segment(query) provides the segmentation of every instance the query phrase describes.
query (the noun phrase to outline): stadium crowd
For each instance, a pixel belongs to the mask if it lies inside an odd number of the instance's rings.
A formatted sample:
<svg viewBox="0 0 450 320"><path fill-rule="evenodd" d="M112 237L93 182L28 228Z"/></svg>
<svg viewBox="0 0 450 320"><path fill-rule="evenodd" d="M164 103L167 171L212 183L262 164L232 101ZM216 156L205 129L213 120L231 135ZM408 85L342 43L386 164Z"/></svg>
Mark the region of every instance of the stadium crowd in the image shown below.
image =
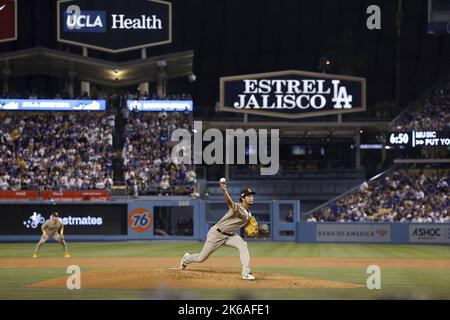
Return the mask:
<svg viewBox="0 0 450 320"><path fill-rule="evenodd" d="M53 113L48 112L31 114L15 113L0 114L0 150L3 155L0 159L0 190L20 190L33 189L50 190L89 189L109 189L113 184L112 156L113 146L113 135L115 123L115 116L111 114L85 113Z"/></svg>
<svg viewBox="0 0 450 320"><path fill-rule="evenodd" d="M434 90L433 94L425 99L424 103L418 105L409 109L394 122L393 129L397 130L408 130L412 129L421 130L446 130L450 129L450 81L444 86Z"/></svg>
<svg viewBox="0 0 450 320"><path fill-rule="evenodd" d="M42 190L109 189L114 185L113 166L114 143L121 145L120 139L113 140L113 136L118 132L116 117L120 111L125 115L126 99L188 100L192 97L188 94L172 94L164 97L135 91L120 95L108 95L101 92L91 95L84 92L74 98L81 99L106 99L109 111L105 113L52 113L48 112L18 113L0 113L0 150L4 156L0 158L0 190L17 190L38 189ZM190 128L190 112L167 112L140 114L127 110L125 116L121 117L126 123L124 134L120 138L124 138L124 146L121 151L125 181L135 195L154 193L161 194L188 193L193 191L196 180L195 172L191 165L175 165L170 160L171 146L168 142L171 132L178 128ZM0 98L19 99L70 99L69 95L66 91L55 93L42 93L35 91L18 92L12 91L10 93L2 94Z"/></svg>
<svg viewBox="0 0 450 320"><path fill-rule="evenodd" d="M449 212L450 206L450 199L448 195L450 179L450 169L408 169L395 171L385 177L370 183L364 182L360 187L358 191L335 201L330 205L322 209L316 214L310 216L306 221L363 222L370 221L393 222L436 222L443 223L450 222Z"/></svg>
<svg viewBox="0 0 450 320"><path fill-rule="evenodd" d="M143 194L158 194L162 195L190 193L194 191L194 185L196 182L196 175L191 164L177 164L172 161L171 156L172 145L170 143L170 138L171 134L175 129L182 128L190 130L190 116L189 112L170 112L168 113L163 111L158 113L144 113L132 112L125 127L124 136L125 141L122 152L124 176L126 183L133 191L134 195Z"/></svg>

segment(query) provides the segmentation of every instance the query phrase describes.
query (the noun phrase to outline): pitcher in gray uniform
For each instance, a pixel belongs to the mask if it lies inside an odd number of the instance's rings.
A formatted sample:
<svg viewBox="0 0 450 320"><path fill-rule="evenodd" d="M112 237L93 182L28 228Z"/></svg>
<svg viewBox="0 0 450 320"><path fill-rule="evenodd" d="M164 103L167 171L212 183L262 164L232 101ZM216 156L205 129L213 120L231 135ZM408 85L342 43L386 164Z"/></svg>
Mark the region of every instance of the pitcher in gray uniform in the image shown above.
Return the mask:
<svg viewBox="0 0 450 320"><path fill-rule="evenodd" d="M70 254L68 252L67 244L64 239L64 225L61 218L60 218L58 213L54 212L50 217L50 219L46 220L41 227L42 233L41 239L36 246L35 250L33 254L33 258L37 258L39 251L41 247L49 238L53 238L56 241L62 244L64 251L64 258L70 258Z"/></svg>
<svg viewBox="0 0 450 320"><path fill-rule="evenodd" d="M251 274L250 263L250 258L247 243L235 232L240 228L246 225L252 216L250 211L248 210L253 201L254 192L248 188L242 190L240 194L239 203L234 203L227 191L226 183L221 183L219 187L223 190L225 199L229 209L222 219L209 230L206 241L201 252L196 254L185 253L180 263L180 268L185 269L188 264L195 262L200 263L204 261L216 250L221 246L224 245L236 248L239 250L242 269L242 279L247 280L253 280L256 278Z"/></svg>

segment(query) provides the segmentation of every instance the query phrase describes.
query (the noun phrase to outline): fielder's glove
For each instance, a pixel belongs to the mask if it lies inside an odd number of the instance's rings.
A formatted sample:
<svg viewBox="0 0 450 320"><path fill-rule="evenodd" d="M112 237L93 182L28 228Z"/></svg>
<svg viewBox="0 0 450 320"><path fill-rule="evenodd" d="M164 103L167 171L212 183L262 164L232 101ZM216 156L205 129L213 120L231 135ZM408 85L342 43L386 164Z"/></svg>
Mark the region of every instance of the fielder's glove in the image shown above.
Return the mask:
<svg viewBox="0 0 450 320"><path fill-rule="evenodd" d="M255 237L258 233L258 224L254 216L252 216L247 224L245 225L244 230L247 237Z"/></svg>

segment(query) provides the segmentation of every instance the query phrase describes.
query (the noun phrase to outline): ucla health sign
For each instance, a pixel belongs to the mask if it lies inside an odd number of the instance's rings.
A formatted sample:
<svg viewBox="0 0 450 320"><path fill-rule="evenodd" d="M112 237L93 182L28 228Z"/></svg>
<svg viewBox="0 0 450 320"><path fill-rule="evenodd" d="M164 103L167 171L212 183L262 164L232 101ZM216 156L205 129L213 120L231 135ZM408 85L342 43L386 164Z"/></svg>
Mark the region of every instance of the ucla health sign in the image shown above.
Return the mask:
<svg viewBox="0 0 450 320"><path fill-rule="evenodd" d="M135 0L131 1L115 0L62 0L57 3L57 36L59 42L82 46L112 53L116 53L169 43L172 41L172 14L171 3L158 0Z"/></svg>
<svg viewBox="0 0 450 320"><path fill-rule="evenodd" d="M238 112L286 118L301 118L334 114L366 111L365 78L307 72L292 70L288 71L227 77L220 78L220 85L221 90L220 109L223 111Z"/></svg>
<svg viewBox="0 0 450 320"><path fill-rule="evenodd" d="M4 110L9 111L104 111L106 107L106 100L57 100L35 99L0 99L0 111Z"/></svg>

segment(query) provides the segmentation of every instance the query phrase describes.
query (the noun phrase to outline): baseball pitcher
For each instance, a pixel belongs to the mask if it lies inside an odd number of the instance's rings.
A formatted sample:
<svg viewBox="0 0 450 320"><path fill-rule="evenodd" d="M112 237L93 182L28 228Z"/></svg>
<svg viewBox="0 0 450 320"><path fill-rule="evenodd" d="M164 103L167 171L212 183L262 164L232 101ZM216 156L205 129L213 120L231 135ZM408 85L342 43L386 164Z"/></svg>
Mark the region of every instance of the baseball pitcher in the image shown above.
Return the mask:
<svg viewBox="0 0 450 320"><path fill-rule="evenodd" d="M240 194L239 203L234 203L227 190L225 179L221 179L220 187L224 194L224 197L229 209L222 219L213 226L208 232L206 241L201 252L196 254L185 253L180 263L180 268L185 269L187 265L193 262L200 263L204 261L216 250L221 246L225 245L239 249L242 271L242 279L247 280L254 280L255 278L252 274L249 266L250 258L247 243L235 232L240 228L245 226L247 235L254 236L255 229L257 230L256 221L249 210L250 205L253 204L253 196L255 193L249 188L243 189ZM248 228L252 229L251 234L247 233Z"/></svg>
<svg viewBox="0 0 450 320"><path fill-rule="evenodd" d="M37 258L39 251L41 247L49 238L53 238L56 241L62 244L64 251L64 258L70 258L70 254L68 252L67 244L64 239L64 225L61 218L60 218L58 213L54 212L50 217L50 219L46 220L41 227L42 231L42 235L40 240L36 246L35 250L33 254L33 258Z"/></svg>

